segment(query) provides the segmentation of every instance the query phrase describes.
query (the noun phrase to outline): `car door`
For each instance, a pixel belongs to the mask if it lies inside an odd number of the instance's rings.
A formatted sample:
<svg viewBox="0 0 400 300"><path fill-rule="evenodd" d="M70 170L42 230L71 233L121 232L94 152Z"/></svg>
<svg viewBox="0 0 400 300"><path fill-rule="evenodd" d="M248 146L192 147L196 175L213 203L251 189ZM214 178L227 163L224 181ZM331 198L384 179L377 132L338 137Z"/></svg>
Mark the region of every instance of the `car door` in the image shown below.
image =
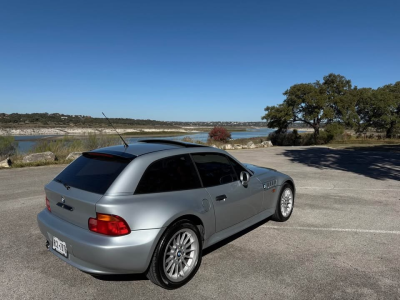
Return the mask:
<svg viewBox="0 0 400 300"><path fill-rule="evenodd" d="M217 153L194 153L192 156L201 178L203 185L209 194L214 206L217 232L225 229L243 221L261 212L263 199L263 187L260 181L256 177L251 177L247 186L243 186L239 179L239 173L235 169L231 158L225 155Z"/></svg>

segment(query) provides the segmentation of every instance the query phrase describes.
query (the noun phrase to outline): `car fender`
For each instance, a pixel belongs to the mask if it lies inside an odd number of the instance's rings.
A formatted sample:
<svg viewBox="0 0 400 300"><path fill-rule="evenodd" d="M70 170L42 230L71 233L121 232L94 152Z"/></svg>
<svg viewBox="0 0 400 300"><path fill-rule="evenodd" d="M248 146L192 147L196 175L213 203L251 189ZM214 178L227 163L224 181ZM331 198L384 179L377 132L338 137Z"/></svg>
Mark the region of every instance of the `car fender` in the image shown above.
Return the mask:
<svg viewBox="0 0 400 300"><path fill-rule="evenodd" d="M131 230L141 230L163 228L170 226L174 221L185 216L193 216L201 220L205 233L204 239L215 233L215 220L214 209L208 194L204 188L194 189L196 190L148 194L124 196L104 196L96 205L96 211L100 213L111 214L117 215L123 218L128 224Z"/></svg>

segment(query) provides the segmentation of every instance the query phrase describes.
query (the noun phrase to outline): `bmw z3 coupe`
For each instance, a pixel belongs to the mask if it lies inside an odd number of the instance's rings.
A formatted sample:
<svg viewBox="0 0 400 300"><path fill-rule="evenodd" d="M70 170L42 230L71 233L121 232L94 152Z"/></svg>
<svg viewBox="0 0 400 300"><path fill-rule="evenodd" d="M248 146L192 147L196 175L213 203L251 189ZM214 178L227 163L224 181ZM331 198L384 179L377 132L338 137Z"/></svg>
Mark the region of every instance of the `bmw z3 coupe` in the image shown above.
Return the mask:
<svg viewBox="0 0 400 300"><path fill-rule="evenodd" d="M127 147L115 146L85 152L45 186L46 208L37 215L39 227L46 240L49 251L67 263L85 272L98 275L144 273L154 283L166 289L179 288L193 278L200 266L202 258L202 250L232 235L269 217L280 222L288 220L293 210L295 195L295 186L292 178L275 170L248 164L242 164L225 151L211 147L175 141L151 139L131 144Z"/></svg>

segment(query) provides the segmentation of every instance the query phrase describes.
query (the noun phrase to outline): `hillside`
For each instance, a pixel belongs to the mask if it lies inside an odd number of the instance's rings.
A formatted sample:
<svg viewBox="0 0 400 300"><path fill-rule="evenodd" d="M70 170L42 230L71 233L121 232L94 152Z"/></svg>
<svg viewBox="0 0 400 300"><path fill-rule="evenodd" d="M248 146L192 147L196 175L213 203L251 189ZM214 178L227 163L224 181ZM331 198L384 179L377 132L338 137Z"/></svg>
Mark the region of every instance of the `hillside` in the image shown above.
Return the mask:
<svg viewBox="0 0 400 300"><path fill-rule="evenodd" d="M67 127L71 126L84 127L101 127L108 126L108 121L104 118L94 118L90 116L78 115L69 115L58 113L48 114L50 113L33 113L27 114L11 113L13 114L0 113L0 126L5 127ZM112 123L117 127L121 128L140 127L166 127L170 128L183 127L208 127L217 126L240 127L266 127L266 122L249 122L221 121L204 122L200 121L189 122L173 121L161 121L145 119L115 118L109 118Z"/></svg>

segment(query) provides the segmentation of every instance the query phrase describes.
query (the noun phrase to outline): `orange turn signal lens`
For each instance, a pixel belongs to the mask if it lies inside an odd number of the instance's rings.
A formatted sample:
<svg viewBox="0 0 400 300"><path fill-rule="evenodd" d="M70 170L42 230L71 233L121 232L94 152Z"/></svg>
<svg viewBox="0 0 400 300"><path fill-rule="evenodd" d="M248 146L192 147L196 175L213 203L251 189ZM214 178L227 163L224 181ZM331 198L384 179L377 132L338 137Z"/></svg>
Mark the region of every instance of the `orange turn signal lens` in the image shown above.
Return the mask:
<svg viewBox="0 0 400 300"><path fill-rule="evenodd" d="M98 233L111 236L120 236L129 234L131 231L126 221L122 218L118 216L114 215L105 214L97 213L95 218L90 218L88 221L88 226L89 230Z"/></svg>

